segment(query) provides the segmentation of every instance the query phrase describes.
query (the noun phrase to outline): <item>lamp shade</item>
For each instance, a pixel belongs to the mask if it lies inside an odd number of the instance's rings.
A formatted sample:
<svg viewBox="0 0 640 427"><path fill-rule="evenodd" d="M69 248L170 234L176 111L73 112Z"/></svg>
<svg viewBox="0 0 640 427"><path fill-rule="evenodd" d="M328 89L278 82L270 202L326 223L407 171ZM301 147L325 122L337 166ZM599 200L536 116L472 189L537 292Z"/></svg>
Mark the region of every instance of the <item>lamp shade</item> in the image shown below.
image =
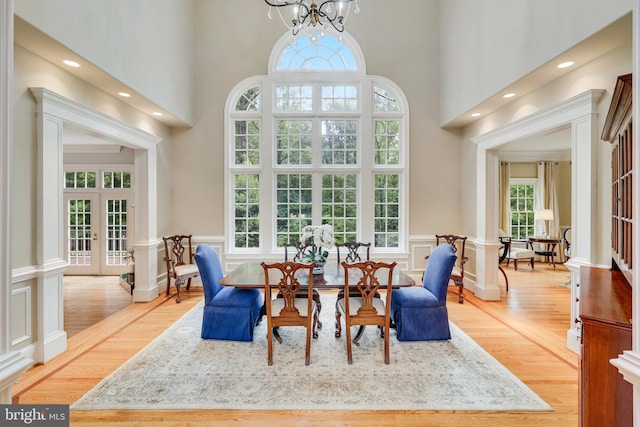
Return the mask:
<svg viewBox="0 0 640 427"><path fill-rule="evenodd" d="M553 214L553 210L549 209L541 209L539 210L535 210L534 214L535 220L553 220L554 218Z"/></svg>

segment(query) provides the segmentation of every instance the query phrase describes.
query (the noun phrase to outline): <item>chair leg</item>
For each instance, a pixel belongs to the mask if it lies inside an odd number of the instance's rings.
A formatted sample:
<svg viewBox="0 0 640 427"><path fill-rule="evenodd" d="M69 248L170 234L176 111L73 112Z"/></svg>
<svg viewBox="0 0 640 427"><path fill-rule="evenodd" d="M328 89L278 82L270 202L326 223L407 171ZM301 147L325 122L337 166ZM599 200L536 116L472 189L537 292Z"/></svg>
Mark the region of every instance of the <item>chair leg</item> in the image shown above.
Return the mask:
<svg viewBox="0 0 640 427"><path fill-rule="evenodd" d="M268 366L272 366L273 362L272 351L272 342L273 338L272 333L273 335L271 324L271 322L268 322L267 334L268 354Z"/></svg>
<svg viewBox="0 0 640 427"><path fill-rule="evenodd" d="M317 315L318 319L317 322L317 329L322 329L322 323L319 319L320 314L322 307L322 305L319 293L317 293L314 289L313 295L313 299L315 303L316 307ZM314 336L314 338L317 338L317 332Z"/></svg>
<svg viewBox="0 0 640 427"><path fill-rule="evenodd" d="M168 296L170 295L171 277L168 273L167 277L167 281L166 296Z"/></svg>
<svg viewBox="0 0 640 427"><path fill-rule="evenodd" d="M389 346L390 348L389 337L390 333L385 333L384 336L384 354L385 364L390 364L390 351ZM385 327L384 325L383 330L386 329L388 330L389 326L389 322L385 322Z"/></svg>
<svg viewBox="0 0 640 427"><path fill-rule="evenodd" d="M458 286L459 290L458 295L460 304L463 304L464 301L463 296L463 288L464 288L462 280L457 281L457 280L453 282Z"/></svg>
<svg viewBox="0 0 640 427"><path fill-rule="evenodd" d="M176 300L176 303L180 303L181 301L180 290L180 286L185 283L183 282L185 281L178 279L175 280L176 284L177 294Z"/></svg>
<svg viewBox="0 0 640 427"><path fill-rule="evenodd" d="M507 276L505 272L501 266L498 267L502 273L505 279L506 287L506 292L510 291L509 290L508 280Z"/></svg>
<svg viewBox="0 0 640 427"><path fill-rule="evenodd" d="M335 338L340 338L341 336L341 313L337 301L336 304L336 313L335 315L336 319L336 323L335 327L336 329L335 334Z"/></svg>
<svg viewBox="0 0 640 427"><path fill-rule="evenodd" d="M347 346L348 364L352 364L352 350L350 326L348 319L348 315L345 314L345 324L346 340Z"/></svg>
<svg viewBox="0 0 640 427"><path fill-rule="evenodd" d="M306 333L306 341L305 362L305 366L309 365L310 363L310 354L311 338L312 332L311 328L315 328L315 321L313 321L314 326L313 324L310 329L309 325L308 325Z"/></svg>
<svg viewBox="0 0 640 427"><path fill-rule="evenodd" d="M317 305L316 307L313 311L312 332L313 338L316 339L318 338L318 334L316 328L316 327L320 328L320 323L318 319L319 318L319 314L317 310Z"/></svg>
<svg viewBox="0 0 640 427"><path fill-rule="evenodd" d="M518 269L518 260L516 259L514 259L514 270L517 271Z"/></svg>

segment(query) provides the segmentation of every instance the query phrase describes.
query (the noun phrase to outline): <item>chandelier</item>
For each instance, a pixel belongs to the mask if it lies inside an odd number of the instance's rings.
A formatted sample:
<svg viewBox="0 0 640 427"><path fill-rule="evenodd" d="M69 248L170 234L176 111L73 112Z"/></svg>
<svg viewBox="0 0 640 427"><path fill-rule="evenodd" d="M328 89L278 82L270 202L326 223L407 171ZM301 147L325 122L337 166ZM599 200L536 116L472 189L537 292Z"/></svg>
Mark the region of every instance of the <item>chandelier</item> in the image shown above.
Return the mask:
<svg viewBox="0 0 640 427"><path fill-rule="evenodd" d="M326 28L330 25L339 32L343 32L345 23L351 8L351 3L355 4L354 9L354 13L359 13L359 8L357 0L326 0L321 2L319 7L315 0L264 0L270 6L268 14L269 19L273 19L271 12L271 7L275 7L284 24L291 29L294 36L298 34L305 24L309 26ZM285 19L281 10L287 7L291 7L292 17L289 24L287 19Z"/></svg>

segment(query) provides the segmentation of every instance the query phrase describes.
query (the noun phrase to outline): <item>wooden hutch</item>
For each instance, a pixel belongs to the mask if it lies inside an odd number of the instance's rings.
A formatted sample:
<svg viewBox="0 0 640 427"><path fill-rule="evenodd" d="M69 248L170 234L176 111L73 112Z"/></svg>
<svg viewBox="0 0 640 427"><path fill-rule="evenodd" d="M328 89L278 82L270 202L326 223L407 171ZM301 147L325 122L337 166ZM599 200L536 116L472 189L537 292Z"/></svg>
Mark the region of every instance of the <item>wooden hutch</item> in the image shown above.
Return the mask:
<svg viewBox="0 0 640 427"><path fill-rule="evenodd" d="M624 351L632 349L632 297L631 287L633 270L632 259L632 227L633 170L632 163L632 125L631 92L632 82L631 73L618 78L601 138L612 143L612 240L612 266L610 270L586 267L581 267L579 289L581 329L582 335L580 377L580 426L604 426L631 427L633 423L633 388L610 362Z"/></svg>

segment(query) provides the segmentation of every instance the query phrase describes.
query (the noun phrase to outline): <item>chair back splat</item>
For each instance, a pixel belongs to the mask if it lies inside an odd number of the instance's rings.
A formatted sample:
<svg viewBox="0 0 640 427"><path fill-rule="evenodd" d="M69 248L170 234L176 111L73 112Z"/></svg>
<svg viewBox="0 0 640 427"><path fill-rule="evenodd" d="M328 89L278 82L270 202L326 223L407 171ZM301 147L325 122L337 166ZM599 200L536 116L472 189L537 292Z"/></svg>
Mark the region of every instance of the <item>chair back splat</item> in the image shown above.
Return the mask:
<svg viewBox="0 0 640 427"><path fill-rule="evenodd" d="M446 303L446 293L452 269L457 257L451 245L446 244L435 247L431 252L423 277L423 287L415 286L394 290L391 305L391 317L396 325L397 339L401 341L446 340L451 338Z"/></svg>
<svg viewBox="0 0 640 427"><path fill-rule="evenodd" d="M337 258L338 266L342 265L341 264L341 248L344 255L345 255L344 260L348 263L353 263L370 260L370 251L371 243L353 242L344 242L346 243L337 244L335 245L337 250ZM364 253L359 252L363 248Z"/></svg>
<svg viewBox="0 0 640 427"><path fill-rule="evenodd" d="M305 366L310 364L310 353L311 337L315 332L317 317L316 306L313 302L313 264L287 262L268 264L263 262L262 266L264 270L265 282L265 298L266 314L268 322L267 328L268 332L267 340L268 344L268 366L273 365L273 329L283 326L302 326L306 328L306 339ZM272 298L272 291L277 291L278 298ZM304 293L304 297L299 296Z"/></svg>
<svg viewBox="0 0 640 427"><path fill-rule="evenodd" d="M167 274L167 280L166 295L170 295L171 280L174 279L177 293L176 303L181 303L180 287L186 283L186 289L190 288L191 278L199 276L199 272L197 267L194 263L194 256L191 241L192 235L174 235L164 237L165 256L163 260L166 262Z"/></svg>
<svg viewBox="0 0 640 427"><path fill-rule="evenodd" d="M392 296L392 287L387 288L384 303L380 295L380 282L377 274L389 274L386 283L392 283L393 271L396 265L395 261L391 264L380 262L366 261L358 263L342 263L345 276L345 291L342 298L338 299L339 310L336 317L337 325L341 325L340 312L344 313L348 363L352 365L352 354L351 325L375 325L380 327L381 335L384 339L384 364L390 364L389 345L390 311Z"/></svg>
<svg viewBox="0 0 640 427"><path fill-rule="evenodd" d="M217 253L213 248L205 244L201 244L196 248L195 260L201 276L205 296L201 337L205 339L213 339L243 341L252 341L254 327L260 320L260 314L263 304L263 297L259 289L239 289L235 287L227 287L220 285L220 281L224 276L221 263Z"/></svg>

